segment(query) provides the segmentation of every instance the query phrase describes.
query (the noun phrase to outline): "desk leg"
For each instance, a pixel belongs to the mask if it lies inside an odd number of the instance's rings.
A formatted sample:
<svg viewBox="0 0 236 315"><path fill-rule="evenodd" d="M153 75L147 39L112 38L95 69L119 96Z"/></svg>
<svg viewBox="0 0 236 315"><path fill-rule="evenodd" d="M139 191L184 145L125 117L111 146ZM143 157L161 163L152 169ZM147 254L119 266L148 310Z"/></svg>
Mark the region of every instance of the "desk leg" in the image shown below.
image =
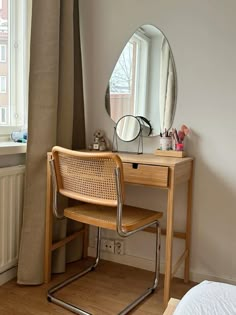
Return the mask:
<svg viewBox="0 0 236 315"><path fill-rule="evenodd" d="M166 237L166 250L165 265L165 269L164 290L164 306L166 307L168 303L170 295L171 274L172 272L172 257L173 235L173 231L174 209L174 170L170 168L170 185L168 191L167 215Z"/></svg>
<svg viewBox="0 0 236 315"><path fill-rule="evenodd" d="M191 233L191 216L192 198L192 187L193 169L193 163L192 161L190 178L188 182L188 190L187 209L186 228L186 241L185 246L187 253L187 255L185 261L184 278L184 282L187 283L189 282L189 275L190 257L190 251Z"/></svg>

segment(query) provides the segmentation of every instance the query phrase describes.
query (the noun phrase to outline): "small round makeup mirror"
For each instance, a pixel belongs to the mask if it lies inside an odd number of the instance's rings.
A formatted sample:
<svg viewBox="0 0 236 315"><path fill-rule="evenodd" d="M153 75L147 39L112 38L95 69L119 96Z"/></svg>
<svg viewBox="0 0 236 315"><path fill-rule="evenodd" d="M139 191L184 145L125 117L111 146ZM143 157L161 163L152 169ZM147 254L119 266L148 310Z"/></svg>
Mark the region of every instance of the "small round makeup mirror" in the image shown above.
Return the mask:
<svg viewBox="0 0 236 315"><path fill-rule="evenodd" d="M125 142L130 142L135 140L140 135L141 131L141 125L139 120L135 116L131 115L128 115L121 117L118 121L116 125L116 133L120 140L124 141Z"/></svg>
<svg viewBox="0 0 236 315"><path fill-rule="evenodd" d="M138 139L138 147L137 151L138 155L143 153L143 135L148 136L152 133L152 127L150 123L145 117L141 116L125 115L118 120L115 127L114 126L113 145L113 151L118 151L118 139L125 142L130 142L135 140Z"/></svg>

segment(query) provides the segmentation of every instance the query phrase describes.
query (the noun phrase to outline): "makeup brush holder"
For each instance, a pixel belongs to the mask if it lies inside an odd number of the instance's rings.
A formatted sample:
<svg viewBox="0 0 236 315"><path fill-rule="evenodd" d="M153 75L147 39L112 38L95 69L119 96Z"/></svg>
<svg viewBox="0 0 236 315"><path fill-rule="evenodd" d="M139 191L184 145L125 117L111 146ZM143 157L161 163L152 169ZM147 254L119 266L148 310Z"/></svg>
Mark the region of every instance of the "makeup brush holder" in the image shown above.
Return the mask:
<svg viewBox="0 0 236 315"><path fill-rule="evenodd" d="M160 137L160 145L159 149L165 151L172 150L172 137Z"/></svg>
<svg viewBox="0 0 236 315"><path fill-rule="evenodd" d="M175 146L175 150L178 151L184 151L184 144L182 143L176 143Z"/></svg>

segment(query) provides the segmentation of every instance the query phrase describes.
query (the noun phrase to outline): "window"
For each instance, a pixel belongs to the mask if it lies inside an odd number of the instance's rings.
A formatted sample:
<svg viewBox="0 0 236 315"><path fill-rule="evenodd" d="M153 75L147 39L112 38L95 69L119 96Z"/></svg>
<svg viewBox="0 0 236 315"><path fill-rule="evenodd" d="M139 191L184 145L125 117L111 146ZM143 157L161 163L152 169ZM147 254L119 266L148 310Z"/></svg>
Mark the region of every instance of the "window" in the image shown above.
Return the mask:
<svg viewBox="0 0 236 315"><path fill-rule="evenodd" d="M114 121L116 121L122 116L128 113L134 115L140 115L139 113L143 111L146 103L147 93L148 62L149 44L149 38L143 34L139 29L130 39L123 50L117 62L109 81L110 105L112 111L111 116Z"/></svg>
<svg viewBox="0 0 236 315"><path fill-rule="evenodd" d="M28 0L0 0L0 6L2 3L2 9L0 12L0 134L6 134L6 126L10 133L17 127L17 129L26 127L27 119L27 110L28 68L27 45L27 34L29 34L27 27L27 8Z"/></svg>
<svg viewBox="0 0 236 315"><path fill-rule="evenodd" d="M6 45L4 44L0 44L0 62L6 62Z"/></svg>
<svg viewBox="0 0 236 315"><path fill-rule="evenodd" d="M0 76L0 93L6 93L7 87L6 88L7 84L7 80L6 82L7 79L6 76Z"/></svg>
<svg viewBox="0 0 236 315"><path fill-rule="evenodd" d="M5 126L8 122L7 107L0 107L0 124L5 124Z"/></svg>

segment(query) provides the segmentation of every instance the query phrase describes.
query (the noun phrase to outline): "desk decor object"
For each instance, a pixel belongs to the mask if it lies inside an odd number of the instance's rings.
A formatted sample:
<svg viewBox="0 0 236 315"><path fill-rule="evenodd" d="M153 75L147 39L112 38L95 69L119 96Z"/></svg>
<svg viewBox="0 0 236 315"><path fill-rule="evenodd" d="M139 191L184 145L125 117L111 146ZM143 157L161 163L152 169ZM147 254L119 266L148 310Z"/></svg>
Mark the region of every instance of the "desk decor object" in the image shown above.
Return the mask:
<svg viewBox="0 0 236 315"><path fill-rule="evenodd" d="M172 131L165 130L163 133L160 133L160 144L159 149L155 150L154 154L157 155L161 156L178 157L185 157L186 153L184 151L184 141L185 137L189 134L190 130L189 129L186 125L182 125L179 131L178 131L174 128L172 128Z"/></svg>
<svg viewBox="0 0 236 315"><path fill-rule="evenodd" d="M89 145L89 150L98 151L107 151L109 148L108 142L105 136L105 134L103 130L102 130L99 129L94 132L94 141L93 143Z"/></svg>
<svg viewBox="0 0 236 315"><path fill-rule="evenodd" d="M125 115L118 120L115 127L114 128L113 140L112 149L113 152L117 152L119 151L118 144L118 138L120 141L127 142L131 142L136 140L137 139L138 141L137 154L142 154L143 152L143 136L150 136L152 132L152 127L150 121L148 121L145 117L141 116Z"/></svg>
<svg viewBox="0 0 236 315"><path fill-rule="evenodd" d="M163 136L161 137L160 138L160 150L165 151L172 150L172 137L170 136Z"/></svg>
<svg viewBox="0 0 236 315"><path fill-rule="evenodd" d="M158 156L173 157L175 157L182 158L186 156L186 152L184 151L168 150L162 150L158 149L154 151L154 154Z"/></svg>

